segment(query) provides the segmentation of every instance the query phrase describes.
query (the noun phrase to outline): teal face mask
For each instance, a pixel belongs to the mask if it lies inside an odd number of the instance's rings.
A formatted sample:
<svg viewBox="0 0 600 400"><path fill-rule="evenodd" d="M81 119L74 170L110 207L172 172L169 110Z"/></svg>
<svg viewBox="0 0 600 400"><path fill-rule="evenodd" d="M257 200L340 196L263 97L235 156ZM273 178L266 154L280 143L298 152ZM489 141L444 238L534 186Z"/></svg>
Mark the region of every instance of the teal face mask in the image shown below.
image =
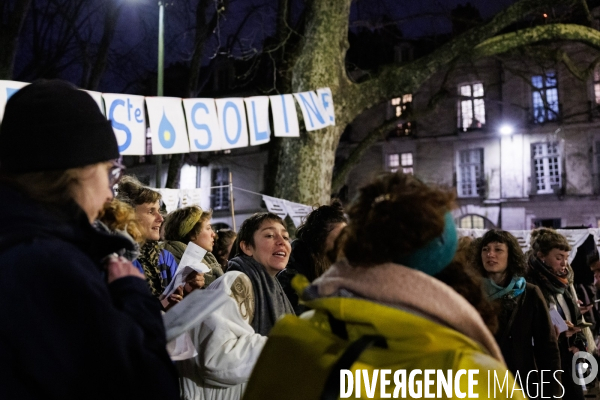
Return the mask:
<svg viewBox="0 0 600 400"><path fill-rule="evenodd" d="M450 212L447 212L444 217L444 229L441 235L428 242L425 246L408 255L403 256L393 260L393 262L421 271L429 275L434 275L444 269L452 260L456 252L458 241L457 233L453 218Z"/></svg>

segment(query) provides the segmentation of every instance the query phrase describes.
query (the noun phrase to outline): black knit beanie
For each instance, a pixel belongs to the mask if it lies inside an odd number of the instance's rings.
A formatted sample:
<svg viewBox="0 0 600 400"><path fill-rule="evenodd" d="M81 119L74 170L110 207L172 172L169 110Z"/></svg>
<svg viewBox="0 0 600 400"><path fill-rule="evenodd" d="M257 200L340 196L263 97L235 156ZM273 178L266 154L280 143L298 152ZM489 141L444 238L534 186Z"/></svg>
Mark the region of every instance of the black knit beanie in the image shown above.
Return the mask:
<svg viewBox="0 0 600 400"><path fill-rule="evenodd" d="M0 172L21 173L61 170L90 165L118 158L119 154L117 141L110 122L102 114L97 104L89 94L64 81L56 80L41 80L24 87L14 94L7 102L3 119L0 126Z"/></svg>

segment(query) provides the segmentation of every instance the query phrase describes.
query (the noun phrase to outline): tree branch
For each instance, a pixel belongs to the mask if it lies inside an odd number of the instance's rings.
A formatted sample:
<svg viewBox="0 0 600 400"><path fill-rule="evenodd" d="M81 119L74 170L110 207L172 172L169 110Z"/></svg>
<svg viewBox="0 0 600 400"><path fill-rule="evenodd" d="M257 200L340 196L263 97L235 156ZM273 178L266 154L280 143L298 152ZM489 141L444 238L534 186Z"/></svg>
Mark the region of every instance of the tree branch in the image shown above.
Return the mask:
<svg viewBox="0 0 600 400"><path fill-rule="evenodd" d="M454 59L470 55L474 48L485 40L493 40L493 36L514 23L521 20L526 16L542 8L546 8L555 4L565 5L573 2L573 0L520 0L496 15L490 22L482 26L471 29L426 56L407 64L401 66L395 65L384 67L378 77L359 84L352 85L349 89L348 97L354 97L361 100L354 103L353 108L349 111L352 115L356 115L364 110L389 99L395 93L412 93L424 82ZM490 55L496 53L491 51Z"/></svg>

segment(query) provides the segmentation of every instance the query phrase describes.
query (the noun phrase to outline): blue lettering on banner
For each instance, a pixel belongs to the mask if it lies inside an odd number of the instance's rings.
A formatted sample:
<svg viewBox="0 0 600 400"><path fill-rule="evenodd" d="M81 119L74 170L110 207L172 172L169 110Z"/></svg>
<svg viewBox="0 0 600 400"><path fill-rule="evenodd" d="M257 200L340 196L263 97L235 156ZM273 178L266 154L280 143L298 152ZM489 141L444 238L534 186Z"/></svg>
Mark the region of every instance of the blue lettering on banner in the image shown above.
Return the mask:
<svg viewBox="0 0 600 400"><path fill-rule="evenodd" d="M173 147L175 143L176 135L175 129L166 116L164 108L163 109L163 115L160 122L159 126L158 137L161 144L166 150Z"/></svg>
<svg viewBox="0 0 600 400"><path fill-rule="evenodd" d="M255 106L255 102L253 100L252 103L252 112L253 114L254 132L256 140L257 141L267 140L269 136L267 131L259 131L257 122Z"/></svg>
<svg viewBox="0 0 600 400"><path fill-rule="evenodd" d="M285 132L288 133L289 133L288 119L287 116L286 104L284 95L280 95L282 102L284 119L285 127Z"/></svg>
<svg viewBox="0 0 600 400"><path fill-rule="evenodd" d="M330 104L326 99L326 97L330 97L329 93L325 93L322 93L321 97L323 105L325 109L328 109ZM329 118L331 122L332 121L333 123L334 119L330 114Z"/></svg>
<svg viewBox="0 0 600 400"><path fill-rule="evenodd" d="M212 142L212 136L210 128L207 124L201 124L197 122L196 117L196 112L200 109L204 110L208 115L209 109L205 104L201 103L196 103L193 107L191 111L191 117L192 123L195 128L199 130L205 130L207 134L207 142L204 146L196 139L194 141L196 148L202 150L207 149L211 146Z"/></svg>
<svg viewBox="0 0 600 400"><path fill-rule="evenodd" d="M119 146L119 152L123 152L130 146L132 139L132 134L129 128L124 124L117 122L114 118L114 113L117 106L125 106L125 101L118 99L113 101L110 108L108 117L114 129L119 129L125 132L126 138L125 142Z"/></svg>
<svg viewBox="0 0 600 400"><path fill-rule="evenodd" d="M237 143L241 135L242 126L241 125L241 118L239 110L236 104L230 101L227 101L223 109L223 115L224 131L226 140L232 145ZM227 112L229 108L233 108L236 114L237 120L237 130L235 138L233 140L229 138L227 127Z"/></svg>
<svg viewBox="0 0 600 400"><path fill-rule="evenodd" d="M317 119L321 124L325 123L324 119L319 112L314 100L313 96L309 96L311 97L312 105L312 107L304 97L302 93L300 93L298 94L306 108L309 119L309 121L312 128L315 124L313 122L311 113L312 114L314 114Z"/></svg>
<svg viewBox="0 0 600 400"><path fill-rule="evenodd" d="M136 108L135 111L135 120L139 123L145 122L144 121L141 117L142 113L140 108Z"/></svg>

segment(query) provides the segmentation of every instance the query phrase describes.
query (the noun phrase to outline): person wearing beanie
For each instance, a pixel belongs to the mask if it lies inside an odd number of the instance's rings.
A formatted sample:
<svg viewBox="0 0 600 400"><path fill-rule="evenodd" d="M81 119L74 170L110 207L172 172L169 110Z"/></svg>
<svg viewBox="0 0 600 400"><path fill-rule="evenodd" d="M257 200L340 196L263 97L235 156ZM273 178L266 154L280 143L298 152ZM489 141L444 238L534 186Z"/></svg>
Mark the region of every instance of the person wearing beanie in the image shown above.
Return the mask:
<svg viewBox="0 0 600 400"><path fill-rule="evenodd" d="M5 301L0 313L0 392L4 399L55 399L175 399L179 397L176 372L167 354L165 332L158 303L152 297L142 274L126 259L112 254L122 249L134 250L133 243L123 237L98 231L92 225L105 203L113 198L112 186L120 173L118 145L110 122L106 120L90 95L63 80L36 81L19 90L8 100L0 127L0 264L2 272L0 291Z"/></svg>
<svg viewBox="0 0 600 400"><path fill-rule="evenodd" d="M118 183L117 192L117 199L126 203L134 208L136 219L141 230L143 243L140 249L140 254L133 264L145 275L152 294L161 302L165 311L177 303L183 298L181 293L174 293L167 297L163 297L163 292L172 280L177 270L177 262L175 258L169 251L160 248L159 242L161 229L164 219L160 211L160 204L161 196L159 192L145 186L134 177L125 175Z"/></svg>
<svg viewBox="0 0 600 400"><path fill-rule="evenodd" d="M425 185L411 175L398 173L384 175L361 189L356 199L347 211L349 222L336 241L340 259L311 284L301 275L295 277L292 284L310 311L299 317L287 315L280 319L269 333L269 338L254 369L244 395L245 400L270 398L303 399L337 398L340 394L340 384L351 389L351 397L358 397L368 389L359 369L375 382L373 372L388 370L388 398L394 391L398 397L398 371L404 371L404 398L408 389L412 398L420 398L429 381L428 393L436 393L436 376L425 377L425 371L445 371L451 370L451 379L457 379L457 370L478 370L477 382L469 388L470 397L487 398L494 374L507 379L508 387L513 388L514 379L506 367L499 348L478 312L466 299L435 277L458 261L453 260L457 246L457 233L450 211L454 206L454 193ZM525 399L521 391L496 394L497 399ZM374 391L376 399L385 388L378 383ZM460 398L459 393L451 391L443 398ZM343 370L348 371L349 377L341 380ZM466 380L459 387L466 393ZM351 384L343 385L352 377L357 377ZM474 288L481 293L481 288L473 282ZM437 394L442 393L438 379Z"/></svg>

